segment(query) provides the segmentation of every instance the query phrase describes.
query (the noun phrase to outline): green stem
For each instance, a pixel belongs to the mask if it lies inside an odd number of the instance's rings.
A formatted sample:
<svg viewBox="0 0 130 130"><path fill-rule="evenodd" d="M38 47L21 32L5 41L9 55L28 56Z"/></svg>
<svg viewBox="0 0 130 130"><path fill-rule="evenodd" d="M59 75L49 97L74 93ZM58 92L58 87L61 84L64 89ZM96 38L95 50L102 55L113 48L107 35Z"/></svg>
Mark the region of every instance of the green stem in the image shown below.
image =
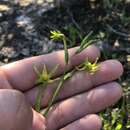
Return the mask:
<svg viewBox="0 0 130 130"><path fill-rule="evenodd" d="M59 92L62 87L65 80L64 78L66 74L67 70L68 60L69 62L69 56L68 52L67 45L66 37L64 35L62 38L64 45L64 49L65 63L65 68L63 76L61 78L57 88L56 89L50 101L49 102L47 109L45 111L44 115L45 117L48 113L53 103Z"/></svg>
<svg viewBox="0 0 130 130"><path fill-rule="evenodd" d="M45 118L46 117L53 103L59 92L63 85L64 81L64 76L62 76L62 77L58 85L58 86L55 91L50 101L49 102L48 106L44 113Z"/></svg>
<svg viewBox="0 0 130 130"><path fill-rule="evenodd" d="M45 83L41 85L40 84L38 92L35 103L35 110L38 112L40 112L41 105L41 101L43 94L44 91L47 85L47 83Z"/></svg>
<svg viewBox="0 0 130 130"><path fill-rule="evenodd" d="M69 74L66 74L67 70L67 68L65 68L64 74L61 78L59 83L51 99L49 102L48 106L43 115L46 117L55 99L59 93L59 92L63 86L64 82L65 81L71 77L72 77L72 76L76 70L77 69L73 69Z"/></svg>
<svg viewBox="0 0 130 130"><path fill-rule="evenodd" d="M69 58L69 56L67 46L66 38L64 37L63 36L64 49L65 56L65 60L66 64L68 64Z"/></svg>

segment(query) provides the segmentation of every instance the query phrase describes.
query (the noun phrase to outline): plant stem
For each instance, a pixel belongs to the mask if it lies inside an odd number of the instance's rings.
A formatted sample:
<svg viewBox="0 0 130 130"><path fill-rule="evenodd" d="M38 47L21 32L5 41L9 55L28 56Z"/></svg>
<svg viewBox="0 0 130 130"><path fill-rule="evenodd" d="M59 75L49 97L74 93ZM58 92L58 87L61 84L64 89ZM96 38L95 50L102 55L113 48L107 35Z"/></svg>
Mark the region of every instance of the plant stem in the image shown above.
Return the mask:
<svg viewBox="0 0 130 130"><path fill-rule="evenodd" d="M63 38L64 48L65 58L66 66L68 64L69 56L67 46L66 38L64 36Z"/></svg>
<svg viewBox="0 0 130 130"><path fill-rule="evenodd" d="M72 77L72 76L76 70L77 69L74 69L69 73L66 74L67 70L67 68L65 68L64 74L60 79L60 81L51 99L49 102L48 106L43 115L46 117L55 99L59 93L59 92L63 86L64 82L65 81L71 77Z"/></svg>
<svg viewBox="0 0 130 130"><path fill-rule="evenodd" d="M40 84L38 92L35 103L35 110L38 112L40 112L41 105L41 101L43 94L44 91L47 85L47 83L45 83L41 85Z"/></svg>
<svg viewBox="0 0 130 130"><path fill-rule="evenodd" d="M55 91L50 101L49 102L48 106L43 115L46 117L53 103L59 92L63 85L64 81L64 76L62 76L62 77L58 85L58 86Z"/></svg>
<svg viewBox="0 0 130 130"><path fill-rule="evenodd" d="M110 31L120 36L127 37L125 38L130 38L130 35L125 33L121 32L118 31L109 25L107 25L108 31Z"/></svg>
<svg viewBox="0 0 130 130"><path fill-rule="evenodd" d="M64 48L65 65L64 73L63 74L60 79L59 83L52 96L52 97L48 103L47 109L45 111L43 115L46 117L55 99L59 93L59 92L63 86L64 82L65 81L69 78L72 77L73 73L77 70L75 69L74 69L69 73L67 73L67 68L69 60L69 55L68 51L66 38L64 34L59 34L59 31L57 35L56 34L51 37L54 39L58 38L56 36L62 35L62 37L60 37L60 40L63 40ZM88 34L82 43L82 45L79 49L78 51L77 49L77 53L79 53L89 46L90 44L91 42L92 44L92 40L87 41L89 40L88 39L92 32Z"/></svg>

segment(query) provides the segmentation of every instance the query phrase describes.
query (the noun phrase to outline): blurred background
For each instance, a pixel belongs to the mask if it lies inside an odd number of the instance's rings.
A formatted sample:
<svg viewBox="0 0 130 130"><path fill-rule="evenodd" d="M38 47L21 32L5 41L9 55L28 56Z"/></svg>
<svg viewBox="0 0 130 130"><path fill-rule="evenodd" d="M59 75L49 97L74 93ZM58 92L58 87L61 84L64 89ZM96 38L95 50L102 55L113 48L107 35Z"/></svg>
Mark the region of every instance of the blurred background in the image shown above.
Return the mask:
<svg viewBox="0 0 130 130"><path fill-rule="evenodd" d="M125 70L123 76L118 80L123 87L124 94L121 100L113 107L109 108L103 112L99 113L103 121L103 130L130 130L130 0L0 0L0 65L2 65L18 60L28 57L43 54L49 53L58 50L63 49L63 44L59 41L54 42L49 39L51 29L52 30L59 30L67 36L68 44L69 48L73 47L78 46L83 39L88 33L93 32L89 39L90 40L97 40L93 44L97 45L101 49L102 55L101 60L108 59L118 59L123 65Z"/></svg>

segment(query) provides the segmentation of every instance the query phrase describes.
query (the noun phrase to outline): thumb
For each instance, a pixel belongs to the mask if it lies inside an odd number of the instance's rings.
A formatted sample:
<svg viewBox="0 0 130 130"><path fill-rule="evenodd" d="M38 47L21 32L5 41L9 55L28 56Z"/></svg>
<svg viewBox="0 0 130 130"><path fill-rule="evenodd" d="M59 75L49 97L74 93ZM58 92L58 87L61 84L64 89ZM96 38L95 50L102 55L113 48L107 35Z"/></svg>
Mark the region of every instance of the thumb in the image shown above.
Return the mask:
<svg viewBox="0 0 130 130"><path fill-rule="evenodd" d="M25 99L24 95L20 92L15 90L3 89L1 89L0 92L0 130L35 130L39 129L40 130L44 130L43 128L41 129L40 127L43 127L45 121L43 117L39 116L41 115L33 111L29 104ZM44 123L43 124L43 125L40 124Z"/></svg>

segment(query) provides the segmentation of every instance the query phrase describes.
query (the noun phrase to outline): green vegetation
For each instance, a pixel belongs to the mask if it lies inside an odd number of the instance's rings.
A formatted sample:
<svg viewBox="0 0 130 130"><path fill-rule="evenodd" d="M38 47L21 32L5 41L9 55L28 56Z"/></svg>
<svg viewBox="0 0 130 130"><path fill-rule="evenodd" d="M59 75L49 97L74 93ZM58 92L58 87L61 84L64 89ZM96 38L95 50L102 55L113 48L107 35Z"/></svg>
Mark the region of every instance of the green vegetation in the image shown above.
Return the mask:
<svg viewBox="0 0 130 130"><path fill-rule="evenodd" d="M59 92L63 86L64 82L70 78L71 78L75 71L82 71L84 70L90 73L90 74L94 74L98 69L97 59L94 63L89 62L87 58L83 63L82 63L78 66L69 72L67 70L68 65L69 61L69 55L67 47L67 40L65 35L59 31L51 31L51 36L49 37L53 40L59 40L63 41L64 47L65 64L65 68L63 74L63 75L56 79L60 80L59 81L58 85L53 94L52 97L48 103L48 106L45 111L43 115L46 117L55 99L59 93ZM41 99L43 95L42 95L44 90L46 89L47 85L51 82L55 81L56 80L51 80L52 74L54 74L56 71L58 67L58 64L50 74L48 73L46 65L45 64L42 73L39 72L35 66L34 69L38 76L36 83L38 83L39 88L39 92L38 92L35 104L35 110L39 112L40 110ZM91 33L89 33L82 41L80 46L75 53L75 54L79 54L81 52L86 48L89 46L92 41L93 40L88 40Z"/></svg>
<svg viewBox="0 0 130 130"><path fill-rule="evenodd" d="M118 80L123 87L123 91L124 93L122 99L114 106L107 109L100 113L99 114L101 117L103 121L103 130L126 130L130 129L130 78L128 73L130 66L128 62L130 62L130 57L129 59L130 51L129 52L130 47L129 43L130 37L129 33L130 25L130 15L128 11L126 10L128 9L127 5L130 5L130 3L126 0L103 0L102 2L103 6L98 9L102 9L105 13L104 16L100 15L95 17L97 17L96 21L100 26L95 29L95 28L88 29L87 31L83 31L82 27L79 25L77 21L74 21L78 27L73 24L69 24L69 26L65 26L59 31L57 31L51 32L51 36L52 40L57 40L63 42L64 46L64 48L65 62L67 67L69 61L68 48L79 45L80 46L76 52L76 54L80 53L81 52L91 44L95 44L101 48L102 54L101 59L99 60L110 59L112 58L120 60L124 66L125 71L123 76L119 79ZM86 59L83 63L75 68L71 72L67 72L66 68L63 76L59 77L59 83L52 97L49 102L48 107L45 113L46 116L48 112L65 81L71 77L75 71L80 71L85 70L91 74L94 74L97 70L98 72L98 65L96 60L95 63L91 63ZM64 34L62 33L60 32L64 32ZM78 43L80 42L81 44Z"/></svg>

